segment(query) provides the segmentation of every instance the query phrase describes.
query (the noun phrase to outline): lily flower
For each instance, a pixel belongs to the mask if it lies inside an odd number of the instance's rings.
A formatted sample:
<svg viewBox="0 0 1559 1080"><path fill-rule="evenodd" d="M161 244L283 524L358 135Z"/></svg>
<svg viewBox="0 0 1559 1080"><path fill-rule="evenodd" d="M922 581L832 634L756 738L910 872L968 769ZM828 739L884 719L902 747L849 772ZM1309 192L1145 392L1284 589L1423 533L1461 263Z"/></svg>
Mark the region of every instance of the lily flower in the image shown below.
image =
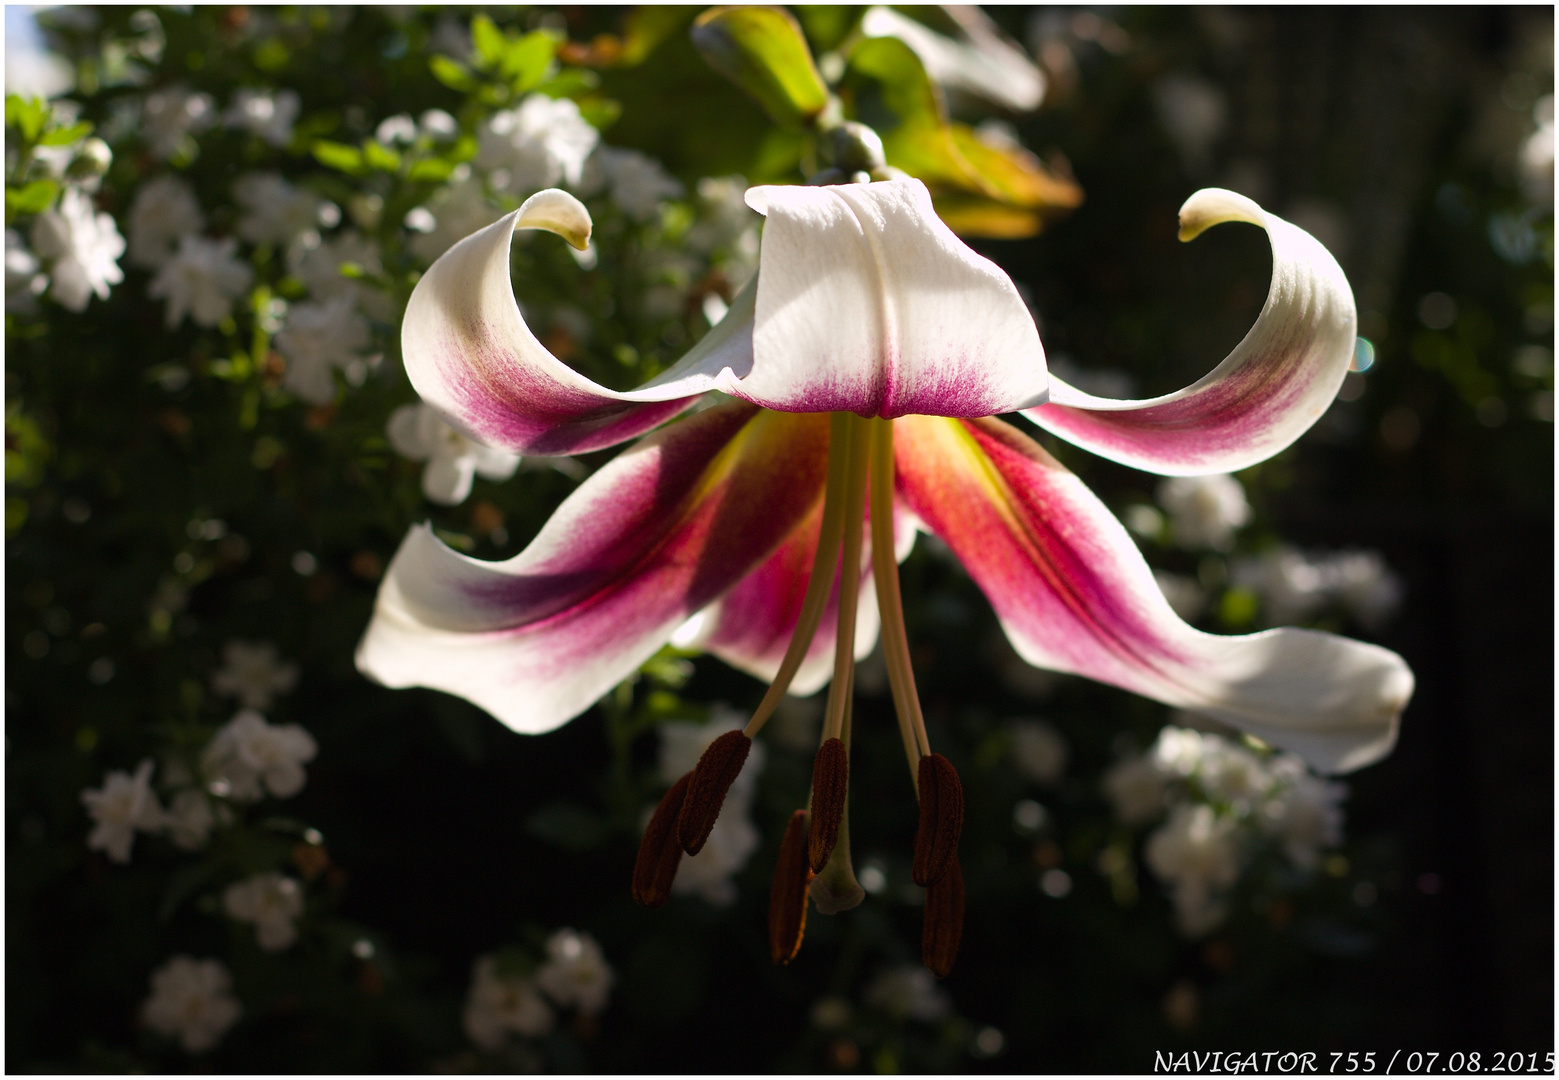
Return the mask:
<svg viewBox="0 0 1559 1080"><path fill-rule="evenodd" d="M445 252L415 287L402 325L405 366L417 392L468 438L517 454L577 454L646 435L580 485L520 555L483 563L442 545L428 525L412 528L389 567L356 662L385 685L438 688L473 701L519 733L547 732L582 712L677 634L772 684L744 731L726 733L666 796L646 831L633 881L637 900L664 903L681 854L699 851L757 733L788 689L805 694L831 681L810 809L793 815L771 897L771 952L785 963L799 946L808 896L826 913L854 905L863 894L849 867L847 789L852 669L881 633L906 755L921 806L914 878L928 889L924 959L941 976L951 967L962 925L963 890L956 857L963 803L956 771L930 748L915 689L896 570L919 528L946 541L986 594L1015 649L1030 664L1097 680L1224 721L1333 772L1359 768L1390 752L1414 679L1402 658L1378 646L1299 628L1223 637L1197 631L1175 615L1130 536L1101 501L1025 432L996 415L1019 412L1053 433L1114 460L1165 475L1233 472L1289 446L1329 406L1349 366L1357 320L1351 291L1333 257L1309 235L1231 191L1201 190L1180 211L1183 240L1219 222L1248 221L1267 230L1275 259L1269 294L1256 324L1234 351L1197 384L1159 399L1123 402L1086 395L1048 376L1035 323L1007 275L963 244L938 218L920 181L904 179L829 187L753 187L745 200L767 219L757 275L718 324L672 368L633 392L614 392L579 375L547 351L523 321L510 284L510 239L516 228L548 229L582 250L592 226L584 207L563 191L549 190Z"/></svg>

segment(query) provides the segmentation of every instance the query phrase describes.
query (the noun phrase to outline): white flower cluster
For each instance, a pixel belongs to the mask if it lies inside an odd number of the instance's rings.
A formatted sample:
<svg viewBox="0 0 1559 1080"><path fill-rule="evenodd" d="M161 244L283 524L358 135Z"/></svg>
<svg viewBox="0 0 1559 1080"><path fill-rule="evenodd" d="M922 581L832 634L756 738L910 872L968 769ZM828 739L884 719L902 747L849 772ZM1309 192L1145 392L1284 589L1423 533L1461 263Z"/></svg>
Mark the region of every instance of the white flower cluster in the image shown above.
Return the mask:
<svg viewBox="0 0 1559 1080"><path fill-rule="evenodd" d="M277 798L291 798L302 790L306 781L305 763L314 759L318 745L305 729L296 724L272 725L253 709L244 709L218 731L202 755L202 768L211 794L241 802L259 801L267 794Z"/></svg>
<svg viewBox="0 0 1559 1080"><path fill-rule="evenodd" d="M1169 886L1180 930L1196 937L1215 927L1228 915L1227 896L1252 852L1263 842L1275 844L1291 865L1306 871L1318 865L1321 851L1341 842L1343 785L1316 777L1295 754L1260 754L1218 734L1167 725L1148 754L1126 758L1106 772L1102 787L1123 824L1144 826L1168 811L1167 820L1148 837L1144 850L1146 864Z"/></svg>
<svg viewBox="0 0 1559 1080"><path fill-rule="evenodd" d="M742 769L731 786L711 834L699 854L683 857L672 887L673 893L695 895L712 905L723 908L735 902L737 892L732 876L743 868L759 846L761 838L750 818L757 782L765 764L764 745L755 742ZM662 781L669 785L694 768L708 746L721 735L744 726L745 716L718 705L708 723L677 721L660 725L660 772Z"/></svg>
<svg viewBox="0 0 1559 1080"><path fill-rule="evenodd" d="M282 662L277 648L273 643L233 640L224 645L222 666L212 675L212 687L219 694L237 698L243 707L264 711L271 707L275 695L288 693L295 687L298 677L297 664Z"/></svg>
<svg viewBox="0 0 1559 1080"><path fill-rule="evenodd" d="M238 921L255 923L258 946L267 951L280 951L289 947L298 937L294 920L302 914L304 906L302 886L297 880L275 872L264 872L227 887L223 896L223 906L228 915Z"/></svg>
<svg viewBox="0 0 1559 1080"><path fill-rule="evenodd" d="M1280 546L1256 557L1236 560L1230 573L1233 583L1256 593L1270 622L1282 624L1306 620L1333 604L1340 604L1362 625L1374 631L1384 626L1397 611L1402 599L1402 584L1377 552L1348 550L1332 553L1306 553L1289 546Z"/></svg>
<svg viewBox="0 0 1559 1080"><path fill-rule="evenodd" d="M160 1034L178 1038L187 1052L197 1054L212 1049L241 1015L242 1008L231 992L232 979L226 967L218 960L200 960L177 954L150 976L151 995L142 1008L142 1017L147 1026Z"/></svg>
<svg viewBox="0 0 1559 1080"><path fill-rule="evenodd" d="M494 480L503 480L513 475L520 463L520 456L489 447L465 436L450 425L429 405L419 402L398 407L388 419L387 435L394 450L408 459L427 462L422 478L423 493L431 501L445 505L457 505L470 494L476 474Z"/></svg>
<svg viewBox="0 0 1559 1080"><path fill-rule="evenodd" d="M549 1033L556 1021L554 1007L577 1009L582 1015L595 1015L605 1009L615 979L595 938L588 934L562 928L546 941L546 960L532 975L502 971L497 957L490 955L479 958L474 966L472 984L463 1014L464 1029L475 1045L490 1052L502 1049L511 1034L534 1038Z"/></svg>
<svg viewBox="0 0 1559 1080"><path fill-rule="evenodd" d="M111 216L97 211L90 197L79 188L70 187L61 196L56 206L38 215L32 225L31 240L35 254L48 263L49 295L70 311L83 312L92 296L107 300L111 287L124 279L116 260L124 253L126 245Z"/></svg>
<svg viewBox="0 0 1559 1080"><path fill-rule="evenodd" d="M1170 516L1174 540L1179 546L1189 549L1209 549L1224 551L1232 549L1236 530L1251 521L1252 512L1240 482L1231 475L1216 475L1169 478L1161 483L1156 493L1158 502Z"/></svg>
<svg viewBox="0 0 1559 1080"><path fill-rule="evenodd" d="M236 238L213 239L199 235L205 220L194 192L186 182L169 175L149 180L137 193L129 212L130 263L157 271L148 287L149 297L166 300L165 323L171 331L188 318L198 326L213 327L231 314L234 300L250 288L254 271L236 255Z"/></svg>

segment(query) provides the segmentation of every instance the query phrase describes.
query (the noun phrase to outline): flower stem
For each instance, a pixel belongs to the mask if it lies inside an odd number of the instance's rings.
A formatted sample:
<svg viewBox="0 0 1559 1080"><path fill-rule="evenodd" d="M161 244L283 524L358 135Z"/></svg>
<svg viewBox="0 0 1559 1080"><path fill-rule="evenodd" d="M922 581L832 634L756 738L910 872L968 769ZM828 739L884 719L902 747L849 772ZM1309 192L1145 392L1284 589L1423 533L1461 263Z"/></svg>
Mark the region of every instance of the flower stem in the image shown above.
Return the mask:
<svg viewBox="0 0 1559 1080"><path fill-rule="evenodd" d="M762 728L782 700L812 643L834 580L834 570L844 529L850 431L849 414L835 413L830 416L830 450L822 518L816 552L797 624L779 670L743 733L752 738Z"/></svg>
<svg viewBox="0 0 1559 1080"><path fill-rule="evenodd" d="M918 778L918 758L931 752L915 684L907 640L894 546L893 521L894 467L892 420L871 420L871 519L873 570L881 620L881 633L885 659L896 712L898 716L912 778Z"/></svg>

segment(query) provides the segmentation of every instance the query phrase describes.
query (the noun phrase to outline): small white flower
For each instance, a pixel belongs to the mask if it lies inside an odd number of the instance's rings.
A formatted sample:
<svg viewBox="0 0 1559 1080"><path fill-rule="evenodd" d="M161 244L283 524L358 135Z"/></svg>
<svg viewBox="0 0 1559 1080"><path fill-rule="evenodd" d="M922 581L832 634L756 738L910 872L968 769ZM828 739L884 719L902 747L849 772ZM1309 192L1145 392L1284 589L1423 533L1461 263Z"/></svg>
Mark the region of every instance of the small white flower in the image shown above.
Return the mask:
<svg viewBox="0 0 1559 1080"><path fill-rule="evenodd" d="M254 801L263 797L266 791L278 798L292 797L302 790L307 779L303 765L315 757L318 744L300 725L271 725L257 712L246 708L216 733L202 757L202 766L212 792L239 801Z"/></svg>
<svg viewBox="0 0 1559 1080"><path fill-rule="evenodd" d="M564 928L552 934L545 945L549 961L537 972L536 983L558 1006L572 1006L587 1014L597 1013L605 1009L614 978L612 970L605 960L599 946L591 935Z"/></svg>
<svg viewBox="0 0 1559 1080"><path fill-rule="evenodd" d="M600 146L588 159L580 183L583 192L593 193L606 187L613 202L634 219L644 221L652 217L661 201L680 197L684 191L682 185L667 173L657 160L634 150Z"/></svg>
<svg viewBox="0 0 1559 1080"><path fill-rule="evenodd" d="M48 263L51 282L49 294L70 311L84 311L92 295L107 300L112 285L123 281L123 273L116 261L125 251L126 244L110 215L97 212L89 197L76 188L70 188L63 194L56 208L45 211L34 221L31 238L34 251Z"/></svg>
<svg viewBox="0 0 1559 1080"><path fill-rule="evenodd" d="M388 118L380 122L375 131L375 140L387 146L396 143L410 144L415 141L418 133L416 123L410 115L402 113Z"/></svg>
<svg viewBox="0 0 1559 1080"><path fill-rule="evenodd" d="M882 971L865 990L864 999L867 1004L883 1010L895 1017L906 1018L928 1023L934 1023L948 1016L952 1009L951 999L937 984L931 971L919 965L903 965Z"/></svg>
<svg viewBox="0 0 1559 1080"><path fill-rule="evenodd" d="M39 260L27 247L19 232L9 228L5 232L5 275L6 311L16 311L29 310L35 307L35 298L47 288L48 277L41 273Z"/></svg>
<svg viewBox="0 0 1559 1080"><path fill-rule="evenodd" d="M402 405L391 413L387 427L388 439L399 454L412 460L427 460L421 481L424 494L431 501L445 505L458 505L470 494L475 475L479 474L489 479L502 480L512 476L520 464L520 456L483 445L463 435L447 423L426 403Z"/></svg>
<svg viewBox="0 0 1559 1080"><path fill-rule="evenodd" d="M150 789L150 780L154 767L152 760L144 760L133 776L121 770L114 770L107 773L102 788L82 790L81 799L96 824L87 839L88 849L103 851L112 862L128 863L136 829L151 832L158 831L163 819L162 810L156 796Z"/></svg>
<svg viewBox="0 0 1559 1080"><path fill-rule="evenodd" d="M246 291L253 279L253 272L249 265L236 257L237 239L230 237L218 240L186 234L180 239L177 253L162 266L148 287L148 296L167 300L165 323L170 330L176 328L187 316L198 326L213 327L231 314L234 301Z"/></svg>
<svg viewBox="0 0 1559 1080"><path fill-rule="evenodd" d="M1231 475L1219 474L1210 476L1174 477L1161 482L1157 492L1158 503L1170 514L1175 541L1181 546L1190 549L1209 548L1226 552L1232 547L1236 530L1250 521L1252 512L1240 482Z"/></svg>
<svg viewBox="0 0 1559 1080"><path fill-rule="evenodd" d="M1272 771L1277 781L1275 793L1261 809L1260 823L1266 832L1279 840L1289 861L1301 869L1311 869L1319 862L1320 850L1338 845L1342 839L1343 812L1340 805L1349 792L1345 784L1326 780L1311 773L1302 760L1291 754L1281 754L1272 763Z"/></svg>
<svg viewBox="0 0 1559 1080"><path fill-rule="evenodd" d="M1168 776L1189 777L1201 767L1205 754L1204 737L1200 732L1183 727L1167 726L1161 730L1151 752L1152 760Z"/></svg>
<svg viewBox="0 0 1559 1080"><path fill-rule="evenodd" d="M143 102L140 130L155 157L166 161L174 155L187 134L208 128L215 119L215 107L213 99L205 93L193 93L182 87L174 86L148 94Z"/></svg>
<svg viewBox="0 0 1559 1080"><path fill-rule="evenodd" d="M1164 810L1168 788L1166 776L1150 756L1133 756L1117 763L1107 770L1102 779L1103 790L1111 802L1118 820L1129 826L1144 824L1157 818Z"/></svg>
<svg viewBox="0 0 1559 1080"><path fill-rule="evenodd" d="M213 689L224 696L237 697L242 705L250 709L265 710L270 708L274 695L288 693L295 687L298 676L297 664L282 663L277 646L268 642L255 643L235 640L225 644L223 654L223 664L212 676Z"/></svg>
<svg viewBox="0 0 1559 1080"><path fill-rule="evenodd" d="M1055 783L1064 773L1069 753L1065 738L1051 725L1043 721L1016 719L1008 722L1013 761L1019 773L1027 779L1037 784L1048 785Z"/></svg>
<svg viewBox="0 0 1559 1080"><path fill-rule="evenodd" d="M417 123L420 132L438 142L444 142L454 138L459 132L458 123L452 115L441 109L431 109L424 112Z"/></svg>
<svg viewBox="0 0 1559 1080"><path fill-rule="evenodd" d="M412 227L415 219L417 234L408 241L409 250L430 263L464 237L498 220L502 213L488 202L481 179L467 175L447 187L425 208L417 208L406 218L408 227Z"/></svg>
<svg viewBox="0 0 1559 1080"><path fill-rule="evenodd" d="M313 232L318 224L324 201L310 191L294 186L277 173L247 173L233 184L233 196L243 211L236 227L239 236L253 243L286 246Z"/></svg>
<svg viewBox="0 0 1559 1080"><path fill-rule="evenodd" d="M1237 813L1248 814L1256 802L1270 788L1272 780L1262 760L1244 748L1216 735L1204 733L1201 737L1203 753L1197 776L1209 798L1231 805Z"/></svg>
<svg viewBox="0 0 1559 1080"><path fill-rule="evenodd" d="M1208 931L1227 915L1222 895L1238 878L1240 859L1236 821L1216 814L1210 806L1199 804L1183 804L1174 808L1168 820L1149 837L1144 849L1146 861L1155 874L1170 886L1178 924L1187 936L1197 936Z"/></svg>
<svg viewBox="0 0 1559 1080"><path fill-rule="evenodd" d="M193 1054L212 1049L241 1014L241 1007L230 991L232 980L225 966L218 960L197 960L180 954L150 975L151 997L143 1004L142 1017L148 1026L162 1035L179 1038L185 1050Z"/></svg>
<svg viewBox="0 0 1559 1080"><path fill-rule="evenodd" d="M228 126L242 128L277 147L283 147L291 140L293 125L299 113L301 102L296 90L285 89L273 95L266 91L243 89L236 92L225 117Z"/></svg>
<svg viewBox="0 0 1559 1080"><path fill-rule="evenodd" d="M507 174L502 184L495 175L494 184L517 195L565 183L572 188L580 184L584 164L600 139L597 130L582 118L577 104L568 98L555 99L533 92L516 109L497 112L482 124L479 133L478 168L502 171Z"/></svg>
<svg viewBox="0 0 1559 1080"><path fill-rule="evenodd" d="M1533 119L1537 127L1521 145L1518 155L1518 175L1528 201L1540 207L1551 207L1554 199L1555 159L1554 128L1554 101L1552 93L1539 98L1533 110Z"/></svg>
<svg viewBox="0 0 1559 1080"><path fill-rule="evenodd" d="M162 826L174 844L184 850L197 850L204 847L215 824L215 816L209 800L202 791L187 788L176 795L163 816Z"/></svg>
<svg viewBox="0 0 1559 1080"><path fill-rule="evenodd" d="M331 373L338 368L349 371L367 360L358 351L368 346L371 339L369 323L356 311L351 298L338 297L323 304L301 303L289 309L286 326L275 336L276 347L288 361L281 385L309 404L324 405L334 400L336 389Z"/></svg>
<svg viewBox="0 0 1559 1080"><path fill-rule="evenodd" d="M223 902L226 913L235 920L255 923L258 944L266 951L281 951L290 946L298 937L294 921L303 913L304 903L301 884L295 879L273 872L265 872L229 886L224 893Z"/></svg>
<svg viewBox="0 0 1559 1080"><path fill-rule="evenodd" d="M193 190L188 183L174 176L166 175L154 178L141 186L131 206L128 225L129 235L128 258L133 265L154 269L161 267L173 257L181 239L186 235L199 234L204 224L202 212Z"/></svg>
<svg viewBox="0 0 1559 1080"><path fill-rule="evenodd" d="M548 1033L556 1023L553 1011L537 991L534 981L516 977L503 977L499 974L496 958L490 955L479 958L474 966L472 983L463 1013L463 1027L473 1043L485 1051L496 1052L502 1048L511 1032L527 1037L536 1037Z"/></svg>

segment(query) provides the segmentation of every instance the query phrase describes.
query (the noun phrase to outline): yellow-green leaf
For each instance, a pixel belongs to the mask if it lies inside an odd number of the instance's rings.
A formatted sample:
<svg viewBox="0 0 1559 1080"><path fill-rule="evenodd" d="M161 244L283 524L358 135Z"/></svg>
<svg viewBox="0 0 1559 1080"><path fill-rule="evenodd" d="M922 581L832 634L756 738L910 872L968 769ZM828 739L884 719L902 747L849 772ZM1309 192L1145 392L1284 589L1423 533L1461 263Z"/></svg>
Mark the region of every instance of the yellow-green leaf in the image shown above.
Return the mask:
<svg viewBox="0 0 1559 1080"><path fill-rule="evenodd" d="M500 67L500 72L516 93L524 93L541 83L547 75L561 39L554 31L538 30L527 34L515 41L508 43Z"/></svg>
<svg viewBox="0 0 1559 1080"><path fill-rule="evenodd" d="M716 7L700 16L692 26L692 41L709 64L755 98L777 122L795 126L815 118L828 105L829 93L819 74L798 23L786 10L771 7Z"/></svg>
<svg viewBox="0 0 1559 1080"><path fill-rule="evenodd" d="M983 181L995 190L1002 202L1018 207L1071 209L1081 204L1083 197L1082 189L1070 180L1052 175L1033 155L1020 147L1010 149L991 145L980 140L976 133L965 125L951 124L949 130L953 145Z"/></svg>
<svg viewBox="0 0 1559 1080"><path fill-rule="evenodd" d="M495 67L503 59L508 43L504 35L496 26L492 19L484 14L478 14L473 19L471 25L472 42L476 52L484 67Z"/></svg>
<svg viewBox="0 0 1559 1080"><path fill-rule="evenodd" d="M68 127L57 129L46 134L39 140L41 146L61 146L68 145L86 137L92 133L93 125L87 122L80 122Z"/></svg>
<svg viewBox="0 0 1559 1080"><path fill-rule="evenodd" d="M351 146L327 140L314 140L311 150L316 159L325 166L353 175L361 175L366 169L362 151Z"/></svg>
<svg viewBox="0 0 1559 1080"><path fill-rule="evenodd" d="M450 88L463 93L470 92L477 84L465 66L445 56L435 55L429 61L430 71L439 82Z"/></svg>
<svg viewBox="0 0 1559 1080"><path fill-rule="evenodd" d="M362 149L362 161L367 167L387 172L394 172L399 168L401 157L398 152L373 140L365 140Z"/></svg>

